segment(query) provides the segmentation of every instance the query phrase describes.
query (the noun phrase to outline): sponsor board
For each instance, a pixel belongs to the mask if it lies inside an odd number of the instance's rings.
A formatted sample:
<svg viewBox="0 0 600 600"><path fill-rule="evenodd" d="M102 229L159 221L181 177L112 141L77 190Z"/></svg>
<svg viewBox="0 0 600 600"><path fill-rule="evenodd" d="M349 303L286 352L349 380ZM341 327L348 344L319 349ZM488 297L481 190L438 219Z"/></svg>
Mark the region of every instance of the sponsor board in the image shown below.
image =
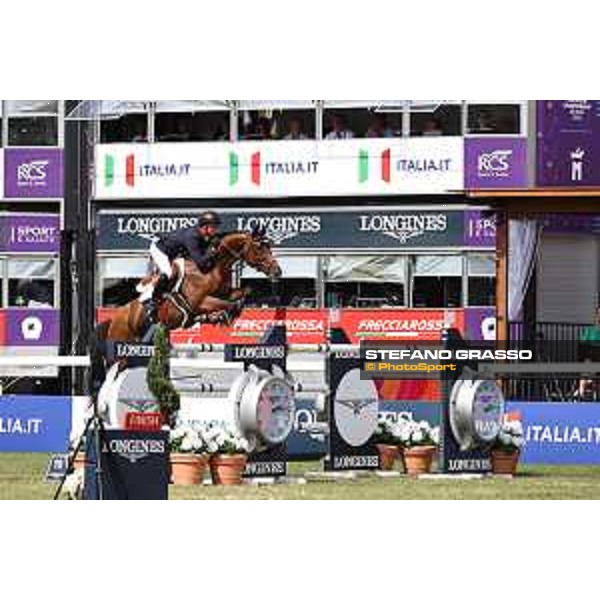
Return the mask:
<svg viewBox="0 0 600 600"><path fill-rule="evenodd" d="M340 326L353 344L358 344L362 340L373 340L392 339L418 341L438 341L442 330L451 327L464 334L465 330L465 311L473 311L471 318L471 330L475 333L482 332L482 324L488 323L488 309L469 309L427 310L415 309L393 310L378 310L342 309L336 317L336 325ZM283 324L275 309L245 309L232 327L205 325L188 330L179 330L171 333L171 341L175 344L202 343L225 344L256 343L272 325ZM333 321L332 311L325 309L307 309L299 310L291 309L286 311L287 344L323 343L327 341L328 330ZM108 320L115 309L100 308L97 312L98 322Z"/></svg>
<svg viewBox="0 0 600 600"><path fill-rule="evenodd" d="M17 215L0 215L0 251L14 253L35 253L40 252L57 253L60 249L60 219L58 215L34 215L19 214Z"/></svg>
<svg viewBox="0 0 600 600"><path fill-rule="evenodd" d="M60 342L60 315L58 310L50 309L23 309L12 308L0 310L0 346L30 347L43 347L58 346Z"/></svg>
<svg viewBox="0 0 600 600"><path fill-rule="evenodd" d="M537 120L537 173L536 182L538 186L566 186L571 187L600 185L600 100L543 100L536 103Z"/></svg>
<svg viewBox="0 0 600 600"><path fill-rule="evenodd" d="M364 195L370 194L387 195L426 193L430 194L455 192L463 189L464 167L464 140L460 137L446 137L437 139L417 138L372 139L327 141L217 142L209 143L103 144L96 147L95 199L122 199L224 197L266 197Z"/></svg>
<svg viewBox="0 0 600 600"><path fill-rule="evenodd" d="M467 138L465 142L465 171L466 189L511 188L518 188L527 186L527 138L499 137L493 137L483 137Z"/></svg>
<svg viewBox="0 0 600 600"><path fill-rule="evenodd" d="M220 212L224 231L233 230L250 231L256 227L264 228L267 237L275 248L290 249L321 249L386 248L391 249L456 247L470 244L465 238L465 223L464 212L460 210L412 210L374 209L354 210L341 208L335 211L308 210L236 212L228 210ZM97 250L147 250L152 242L161 236L181 228L194 227L198 217L189 213L118 213L101 211L98 216ZM474 229L473 238L483 235Z"/></svg>
<svg viewBox="0 0 600 600"><path fill-rule="evenodd" d="M63 150L58 148L7 148L4 153L4 189L6 198L60 198L64 195L63 170Z"/></svg>
<svg viewBox="0 0 600 600"><path fill-rule="evenodd" d="M6 396L0 397L0 452L36 452L60 453L67 452L71 427L71 397L39 396L24 396Z"/></svg>
<svg viewBox="0 0 600 600"><path fill-rule="evenodd" d="M124 500L168 500L168 484L169 480L168 461L169 452L168 443L168 432L144 432L113 430L106 429L102 436L101 441L100 474L102 486L103 499ZM84 500L98 500L100 493L98 487L96 445L95 436L91 435L87 438Z"/></svg>
<svg viewBox="0 0 600 600"><path fill-rule="evenodd" d="M419 341L429 340L434 341L439 340L443 329L450 328L455 328L462 332L464 327L463 309L449 310L420 310L416 309L398 310L379 310L373 311L346 309L341 312L340 325L344 330L352 343L358 343L362 340L374 340L391 339Z"/></svg>
<svg viewBox="0 0 600 600"><path fill-rule="evenodd" d="M525 437L525 444L520 460L525 464L600 464L600 406L596 403L570 403L524 402L507 402L507 411L519 413L523 422Z"/></svg>

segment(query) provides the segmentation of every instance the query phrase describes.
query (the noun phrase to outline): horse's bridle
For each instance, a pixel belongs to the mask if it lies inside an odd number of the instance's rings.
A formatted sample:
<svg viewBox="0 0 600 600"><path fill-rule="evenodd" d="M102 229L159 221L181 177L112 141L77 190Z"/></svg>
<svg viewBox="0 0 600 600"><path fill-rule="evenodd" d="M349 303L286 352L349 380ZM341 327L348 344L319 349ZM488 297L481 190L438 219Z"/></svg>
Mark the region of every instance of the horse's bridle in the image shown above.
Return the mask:
<svg viewBox="0 0 600 600"><path fill-rule="evenodd" d="M228 254L234 259L232 266L243 258L246 253L249 246L256 241L251 235L246 233L241 233L247 238L239 254L234 250L227 245L223 237L217 249L217 253L220 253L221 247L225 249Z"/></svg>

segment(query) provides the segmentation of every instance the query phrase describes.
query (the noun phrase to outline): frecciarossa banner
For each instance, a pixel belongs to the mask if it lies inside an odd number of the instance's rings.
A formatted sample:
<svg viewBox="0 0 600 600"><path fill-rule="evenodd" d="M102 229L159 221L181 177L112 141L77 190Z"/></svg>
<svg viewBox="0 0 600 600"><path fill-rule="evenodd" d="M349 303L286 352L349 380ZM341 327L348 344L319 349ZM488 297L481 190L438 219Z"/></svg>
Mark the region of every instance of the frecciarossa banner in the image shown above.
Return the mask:
<svg viewBox="0 0 600 600"><path fill-rule="evenodd" d="M461 191L464 181L464 140L458 136L441 138L373 139L326 141L298 141L174 143L97 145L96 150L95 199L124 199L224 197L315 196L410 194L438 194Z"/></svg>
<svg viewBox="0 0 600 600"><path fill-rule="evenodd" d="M491 310L473 309L423 310L415 309L393 310L376 310L345 309L331 312L325 309L309 309L299 310L289 309L285 315L289 344L312 343L326 343L328 328L342 327L352 344L363 340L384 339L432 341L439 340L442 330L446 328L455 328L470 339L477 340L486 339L487 325L492 318ZM211 326L207 325L189 330L172 332L171 339L174 344L215 343L257 343L271 325L280 323L275 309L246 309L231 327ZM110 318L113 309L98 309L97 321L102 322Z"/></svg>

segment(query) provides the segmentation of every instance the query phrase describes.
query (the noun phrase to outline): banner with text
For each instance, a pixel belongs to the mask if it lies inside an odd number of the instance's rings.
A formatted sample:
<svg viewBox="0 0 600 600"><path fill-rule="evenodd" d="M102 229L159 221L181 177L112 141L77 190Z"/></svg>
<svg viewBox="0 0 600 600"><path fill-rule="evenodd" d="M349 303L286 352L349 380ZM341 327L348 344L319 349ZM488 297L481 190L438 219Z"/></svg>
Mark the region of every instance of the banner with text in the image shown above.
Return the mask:
<svg viewBox="0 0 600 600"><path fill-rule="evenodd" d="M600 186L600 100L544 100L537 102L537 173L536 182L538 186Z"/></svg>
<svg viewBox="0 0 600 600"><path fill-rule="evenodd" d="M95 199L195 198L204 197L262 197L427 194L444 194L462 190L464 177L464 140L460 137L432 138L361 139L330 141L297 141L174 143L97 145L96 153Z"/></svg>
<svg viewBox="0 0 600 600"><path fill-rule="evenodd" d="M525 433L525 445L521 459L526 464L600 464L600 405L596 403L560 403L538 402L508 402L506 411L520 413Z"/></svg>
<svg viewBox="0 0 600 600"><path fill-rule="evenodd" d="M65 452L68 448L69 439L71 428L71 397L33 396L5 396L0 398L0 452Z"/></svg>
<svg viewBox="0 0 600 600"><path fill-rule="evenodd" d="M416 248L440 248L470 246L495 246L495 225L491 224L476 211L446 210L410 210L376 209L350 210L341 207L335 211L311 210L268 211L264 210L240 211L219 211L223 221L222 231L240 230L248 231L257 226L264 229L267 237L275 248L298 250L305 249L335 249L378 248L393 249ZM181 228L194 227L197 222L197 213L99 212L97 228L97 250L147 250L152 242L160 236Z"/></svg>
<svg viewBox="0 0 600 600"><path fill-rule="evenodd" d="M63 163L63 150L58 148L6 148L4 159L4 189L6 198L63 198L64 188Z"/></svg>

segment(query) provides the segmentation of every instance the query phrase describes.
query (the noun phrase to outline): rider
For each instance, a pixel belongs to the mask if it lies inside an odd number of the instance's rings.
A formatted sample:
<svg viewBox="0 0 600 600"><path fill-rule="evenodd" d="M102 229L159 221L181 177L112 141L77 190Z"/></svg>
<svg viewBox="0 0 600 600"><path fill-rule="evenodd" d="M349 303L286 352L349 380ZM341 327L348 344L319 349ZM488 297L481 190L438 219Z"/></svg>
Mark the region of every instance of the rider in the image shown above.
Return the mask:
<svg viewBox="0 0 600 600"><path fill-rule="evenodd" d="M168 290L173 278L173 272L172 263L175 259L183 257L193 261L201 272L206 273L214 267L214 243L222 221L216 212L208 211L200 215L197 226L178 230L160 237L150 247L150 254L160 273L160 277L151 293L142 294L141 300L145 310L147 320L152 323L157 322L158 302L164 292Z"/></svg>

